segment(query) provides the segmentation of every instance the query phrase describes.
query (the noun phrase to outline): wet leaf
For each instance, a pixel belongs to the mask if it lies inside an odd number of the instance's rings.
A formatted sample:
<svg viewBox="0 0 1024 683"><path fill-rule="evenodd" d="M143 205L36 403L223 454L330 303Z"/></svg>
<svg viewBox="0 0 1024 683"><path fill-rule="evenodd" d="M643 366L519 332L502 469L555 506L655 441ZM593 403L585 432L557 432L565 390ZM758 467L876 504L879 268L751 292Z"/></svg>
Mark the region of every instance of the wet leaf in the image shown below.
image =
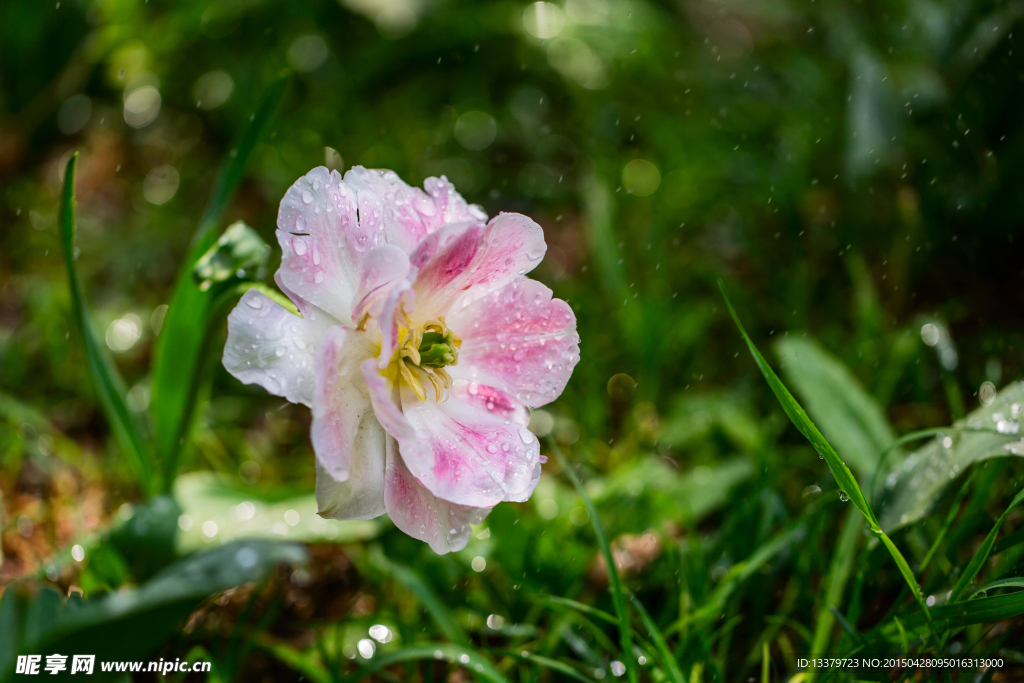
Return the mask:
<svg viewBox="0 0 1024 683"><path fill-rule="evenodd" d="M991 403L972 412L964 420L954 423L953 429L939 435L925 446L895 464L881 479L878 495L879 522L884 530L890 532L920 519L926 514L948 485L975 463L989 458L1013 455L1024 455L1020 419L1024 410L1024 382L1015 382L1002 390Z"/></svg>

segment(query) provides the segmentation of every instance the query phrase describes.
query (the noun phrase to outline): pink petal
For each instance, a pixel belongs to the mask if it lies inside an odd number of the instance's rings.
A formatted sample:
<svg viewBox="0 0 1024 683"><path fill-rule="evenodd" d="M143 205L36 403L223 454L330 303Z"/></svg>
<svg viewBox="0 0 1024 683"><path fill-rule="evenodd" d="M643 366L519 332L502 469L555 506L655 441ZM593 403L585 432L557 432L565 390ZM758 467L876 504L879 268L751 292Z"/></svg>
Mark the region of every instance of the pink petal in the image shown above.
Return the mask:
<svg viewBox="0 0 1024 683"><path fill-rule="evenodd" d="M260 385L270 393L284 397L291 402L312 405L314 390L314 354L327 329L337 322L325 315L318 320L298 317L255 289L249 289L228 317L228 335L223 354L223 363L228 372L244 383Z"/></svg>
<svg viewBox="0 0 1024 683"><path fill-rule="evenodd" d="M388 514L397 527L407 534L428 543L438 555L460 550L467 545L471 532L470 525L482 522L489 512L490 508L469 507L448 502L435 496L415 479L407 468L398 452L398 446L394 438L388 437L387 458L384 492L384 499Z"/></svg>
<svg viewBox="0 0 1024 683"><path fill-rule="evenodd" d="M385 244L373 249L364 256L360 265L360 273L355 298L352 320L357 323L367 313L373 316L380 316L383 305L393 286L409 276L411 267L408 256L403 250L393 245Z"/></svg>
<svg viewBox="0 0 1024 683"><path fill-rule="evenodd" d="M356 466L354 455L362 425L373 413L360 369L361 362L375 351L365 334L339 325L328 330L317 349L315 361L315 390L313 401L311 439L318 461L328 475L339 483L348 480Z"/></svg>
<svg viewBox="0 0 1024 683"><path fill-rule="evenodd" d="M338 320L350 320L352 300L357 287L358 265L362 254L383 241L379 233L363 228L357 217L355 196L343 182L340 174L319 166L294 183L282 200L279 208L277 237L282 249L282 262L277 276L288 291L326 311Z"/></svg>
<svg viewBox="0 0 1024 683"><path fill-rule="evenodd" d="M447 323L463 340L457 365L446 368L453 378L459 378L489 386L510 394L527 406L538 407L554 400L561 394L579 358L579 343L573 311L564 301L552 298L552 291L538 281L522 278L495 291L448 318Z"/></svg>
<svg viewBox="0 0 1024 683"><path fill-rule="evenodd" d="M502 418L524 425L529 424L529 414L525 406L508 394L492 387L476 382L456 379L450 391L452 395L468 403ZM454 369L450 365L449 370Z"/></svg>
<svg viewBox="0 0 1024 683"><path fill-rule="evenodd" d="M385 447L385 432L375 418L372 411L365 411L353 440L350 459L351 464L349 478L342 482L334 480L317 458L316 467L316 497L318 505L318 514L322 517L332 519L371 519L386 513L384 501Z"/></svg>
<svg viewBox="0 0 1024 683"><path fill-rule="evenodd" d="M453 396L436 404L433 390L427 390L427 400L422 401L403 383L401 387L402 416L407 426L399 424L395 431L389 421L381 420L384 427L398 440L404 462L416 478L435 495L451 502L476 507L491 507L501 501L524 501L532 492L531 483L535 467L539 460L539 443L525 425L504 419Z"/></svg>
<svg viewBox="0 0 1024 683"><path fill-rule="evenodd" d="M417 291L417 318L425 320L452 313L517 279L534 268L546 252L543 231L533 220L521 215L503 213L491 220L486 226L470 223L460 223L444 226L420 242L410 261L419 271L414 286Z"/></svg>

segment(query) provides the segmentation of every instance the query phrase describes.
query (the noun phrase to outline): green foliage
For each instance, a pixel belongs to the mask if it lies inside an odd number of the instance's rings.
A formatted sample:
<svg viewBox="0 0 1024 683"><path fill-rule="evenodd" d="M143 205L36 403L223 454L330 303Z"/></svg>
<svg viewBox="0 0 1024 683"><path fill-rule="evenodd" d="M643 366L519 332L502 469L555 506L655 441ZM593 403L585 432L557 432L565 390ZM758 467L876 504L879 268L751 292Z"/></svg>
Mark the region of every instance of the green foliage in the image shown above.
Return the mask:
<svg viewBox="0 0 1024 683"><path fill-rule="evenodd" d="M306 553L301 546L277 542L253 540L229 544L179 560L136 588L96 596L88 599L64 601L52 587L44 585L14 584L5 590L0 607L0 630L4 635L4 649L0 651L0 681L13 680L15 654L87 652L107 661L144 659L152 653L174 632L181 620L209 595L246 582L261 580L275 566L281 563L297 564L305 561Z"/></svg>
<svg viewBox="0 0 1024 683"><path fill-rule="evenodd" d="M142 435L142 429L135 415L130 412L125 402L125 385L108 352L99 341L94 331L76 267L75 226L75 173L78 155L73 153L64 168L63 187L58 213L62 248L71 295L74 317L81 335L90 377L112 428L125 455L132 464L139 481L145 489L152 492L160 488L159 470L154 467L153 455Z"/></svg>
<svg viewBox="0 0 1024 683"><path fill-rule="evenodd" d="M1023 209L1020 8L1000 2L796 3L560 0L547 7L550 37L530 33L532 3L437 3L293 2L9 2L0 4L0 480L4 522L0 579L0 677L29 643L38 653L98 639L121 659L180 657L214 660L213 680L436 681L472 678L513 683L616 679L647 681L783 680L797 673L796 657L811 652L1022 656L1017 624L1024 611L1024 530L1019 519L1023 328L1015 227ZM236 382L219 365L225 315L250 286L292 308L269 279L280 253L272 241L278 201L296 177L324 163L343 172L353 164L392 168L411 184L441 173L490 215L513 210L534 217L545 231L549 254L532 274L570 303L579 322L583 356L562 398L532 416L551 459L531 501L495 507L464 551L439 558L383 520L340 523L316 516L308 411ZM724 276L750 321L750 336L738 337L714 283ZM145 86L160 94L153 120L141 124L128 98ZM252 574L230 572L238 543L266 549ZM301 553L270 538L308 544L309 565L270 573L273 558L295 562ZM750 340L773 342L788 391ZM359 653L375 624L390 629L369 660ZM848 671L813 671L802 680L846 680ZM130 344L109 343L118 322L134 333ZM129 612L111 613L125 595Z"/></svg>

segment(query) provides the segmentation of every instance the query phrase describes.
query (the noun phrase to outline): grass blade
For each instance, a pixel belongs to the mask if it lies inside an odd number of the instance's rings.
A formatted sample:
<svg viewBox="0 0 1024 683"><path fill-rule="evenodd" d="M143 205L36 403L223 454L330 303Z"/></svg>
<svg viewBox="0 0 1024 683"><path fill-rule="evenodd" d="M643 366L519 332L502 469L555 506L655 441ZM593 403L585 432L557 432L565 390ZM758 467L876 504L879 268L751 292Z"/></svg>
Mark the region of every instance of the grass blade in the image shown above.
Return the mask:
<svg viewBox="0 0 1024 683"><path fill-rule="evenodd" d="M633 634L620 577L610 545L604 531L602 523L595 507L578 476L554 440L549 438L549 443L553 452L581 498L588 513L599 546L608 568L609 585L618 618L621 644L629 681L635 683L638 679L638 673L632 657L632 648Z"/></svg>
<svg viewBox="0 0 1024 683"><path fill-rule="evenodd" d="M506 650L487 650L492 654L518 658L528 661L537 665L542 668L546 668L564 675L584 683L592 683L592 679L587 677L571 666L563 662L541 655L534 654L524 650L519 653Z"/></svg>
<svg viewBox="0 0 1024 683"><path fill-rule="evenodd" d="M855 511L849 511L837 544L830 568L827 588L819 612L811 647L811 654L815 657L826 653L835 620L833 610L837 610L845 589L852 567L862 524L861 518ZM812 668L807 681L812 681L816 672Z"/></svg>
<svg viewBox="0 0 1024 683"><path fill-rule="evenodd" d="M371 561L417 597L422 602L444 636L454 643L463 646L468 646L471 641L463 628L458 623L445 605L434 593L429 586L416 572L409 568L393 562L385 556L378 546L370 550Z"/></svg>
<svg viewBox="0 0 1024 683"><path fill-rule="evenodd" d="M478 677L493 683L508 683L506 678L499 672L489 660L480 653L462 646L445 643L427 643L406 648L390 653L377 656L365 664L346 680L353 682L361 681L371 674L398 662L421 660L440 660L461 665Z"/></svg>
<svg viewBox="0 0 1024 683"><path fill-rule="evenodd" d="M75 264L74 248L75 228L75 206L74 183L78 154L74 153L70 158L65 169L63 186L58 215L61 242L68 278L73 312L82 337L89 374L107 418L120 446L128 458L139 480L147 493L152 494L160 490L158 475L154 471L152 455L147 443L143 440L140 426L136 418L128 409L125 400L125 385L111 357L99 340L91 324L88 307Z"/></svg>
<svg viewBox="0 0 1024 683"><path fill-rule="evenodd" d="M952 590L948 600L949 603L956 602L976 576L990 553L999 530L1007 515L1016 507L1024 501L1024 490L1020 490L1009 505L1000 516L963 572Z"/></svg>
<svg viewBox="0 0 1024 683"><path fill-rule="evenodd" d="M983 594L987 594L988 591L1009 587L1024 588L1024 577L1013 577L992 582L974 592L971 597L973 599L977 596Z"/></svg>
<svg viewBox="0 0 1024 683"><path fill-rule="evenodd" d="M593 616L613 624L618 624L618 619L614 616L604 611L579 602L571 599L555 596L546 596L547 602L557 605L565 606L576 610L582 613Z"/></svg>
<svg viewBox="0 0 1024 683"><path fill-rule="evenodd" d="M887 548L930 625L931 619L920 588L906 560L892 541L883 531L856 480L845 463L809 418L806 413L778 377L750 339L730 301L723 282L719 281L720 288L729 311L755 361L786 414L797 428L825 461L840 488L868 521L872 531Z"/></svg>
<svg viewBox="0 0 1024 683"><path fill-rule="evenodd" d="M193 266L216 241L215 226L243 176L251 153L267 129L288 80L283 76L272 84L217 177L209 200L202 216L187 257L182 265L154 353L152 414L155 428L156 450L165 471L165 487L170 488L192 420L201 380L203 358L204 330L213 313L216 291L202 291L193 278Z"/></svg>
<svg viewBox="0 0 1024 683"><path fill-rule="evenodd" d="M633 593L626 591L642 621L667 672L670 680L676 683L685 683L684 677L662 633L643 605Z"/></svg>

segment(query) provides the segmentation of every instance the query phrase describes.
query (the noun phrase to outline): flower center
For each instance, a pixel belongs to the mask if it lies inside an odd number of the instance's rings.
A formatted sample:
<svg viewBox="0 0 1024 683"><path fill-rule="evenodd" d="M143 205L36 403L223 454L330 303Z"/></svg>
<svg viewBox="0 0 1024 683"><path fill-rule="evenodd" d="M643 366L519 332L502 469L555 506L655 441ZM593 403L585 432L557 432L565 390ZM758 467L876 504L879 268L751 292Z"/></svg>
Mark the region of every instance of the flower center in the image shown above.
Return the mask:
<svg viewBox="0 0 1024 683"><path fill-rule="evenodd" d="M449 365L457 365L458 355L462 342L461 338L448 328L443 317L428 322L421 328L407 330L401 342L392 365L396 365L395 370L395 378L406 382L420 400L425 400L424 378L433 386L437 403L444 400L444 391L452 386L452 378L443 368Z"/></svg>

